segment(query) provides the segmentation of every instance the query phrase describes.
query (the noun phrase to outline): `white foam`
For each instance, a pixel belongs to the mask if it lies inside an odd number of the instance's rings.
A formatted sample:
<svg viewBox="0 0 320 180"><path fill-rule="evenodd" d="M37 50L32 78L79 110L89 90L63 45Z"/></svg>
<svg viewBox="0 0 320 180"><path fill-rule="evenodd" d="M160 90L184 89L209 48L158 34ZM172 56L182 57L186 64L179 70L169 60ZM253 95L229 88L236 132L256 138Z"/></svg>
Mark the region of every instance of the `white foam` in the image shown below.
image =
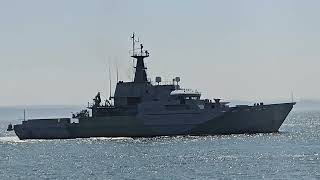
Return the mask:
<svg viewBox="0 0 320 180"><path fill-rule="evenodd" d="M95 138L90 138L90 140L132 140L132 138L126 137L99 137Z"/></svg>
<svg viewBox="0 0 320 180"><path fill-rule="evenodd" d="M16 136L7 136L5 137L0 137L0 142L10 142L14 143L25 142L21 140Z"/></svg>

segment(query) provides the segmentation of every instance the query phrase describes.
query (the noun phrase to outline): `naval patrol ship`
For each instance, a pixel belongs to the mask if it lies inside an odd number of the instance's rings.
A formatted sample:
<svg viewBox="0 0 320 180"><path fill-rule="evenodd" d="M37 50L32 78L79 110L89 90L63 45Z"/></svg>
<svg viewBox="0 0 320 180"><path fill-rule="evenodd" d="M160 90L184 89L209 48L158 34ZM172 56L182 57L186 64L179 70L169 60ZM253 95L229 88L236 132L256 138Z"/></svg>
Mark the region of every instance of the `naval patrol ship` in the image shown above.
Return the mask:
<svg viewBox="0 0 320 180"><path fill-rule="evenodd" d="M193 90L180 88L180 77L175 78L171 83L163 83L160 77L156 77L156 83L152 83L147 76L144 60L150 56L149 52L143 49L142 43L139 48L135 50L135 36L131 36L133 44L132 56L136 61L135 74L133 82L125 82L121 81L117 82L114 96L102 102L99 92L95 97L92 104L89 104L88 108L78 113L74 114L70 118L48 119L33 119L25 120L20 124L15 125L7 128L15 131L16 135L21 139L66 139L79 138L102 137L144 137L167 136L182 136L186 135L195 136L250 133L271 133L278 132L280 127L295 104L294 102L277 104L268 104L258 103L251 106L247 105L229 106L227 102L223 102L219 99L202 99L200 92Z"/></svg>

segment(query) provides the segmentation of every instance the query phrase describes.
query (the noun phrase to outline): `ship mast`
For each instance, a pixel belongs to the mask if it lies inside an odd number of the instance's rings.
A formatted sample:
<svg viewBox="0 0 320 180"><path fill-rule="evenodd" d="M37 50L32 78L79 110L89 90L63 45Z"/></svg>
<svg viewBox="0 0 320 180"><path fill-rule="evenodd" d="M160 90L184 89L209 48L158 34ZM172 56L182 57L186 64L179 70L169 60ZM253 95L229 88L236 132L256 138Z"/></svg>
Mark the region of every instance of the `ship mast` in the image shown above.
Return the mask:
<svg viewBox="0 0 320 180"><path fill-rule="evenodd" d="M139 42L139 40L135 40L135 34L134 31L132 37L131 35L132 43L132 56L134 56L135 52L135 43L138 42ZM135 65L135 61L133 60L135 60L133 57L132 61L133 65L132 63L133 71L134 74ZM132 80L133 82L134 80L134 76Z"/></svg>
<svg viewBox="0 0 320 180"><path fill-rule="evenodd" d="M137 60L136 67L133 67L136 69L135 74L134 81L132 82L137 83L144 83L148 82L147 78L146 69L144 62L144 58L145 58L149 57L149 53L147 50L143 50L143 44L140 44L140 52L136 52L135 49L135 42L137 42L135 39L135 35L133 32L132 41L133 47L132 51L132 55L131 57Z"/></svg>

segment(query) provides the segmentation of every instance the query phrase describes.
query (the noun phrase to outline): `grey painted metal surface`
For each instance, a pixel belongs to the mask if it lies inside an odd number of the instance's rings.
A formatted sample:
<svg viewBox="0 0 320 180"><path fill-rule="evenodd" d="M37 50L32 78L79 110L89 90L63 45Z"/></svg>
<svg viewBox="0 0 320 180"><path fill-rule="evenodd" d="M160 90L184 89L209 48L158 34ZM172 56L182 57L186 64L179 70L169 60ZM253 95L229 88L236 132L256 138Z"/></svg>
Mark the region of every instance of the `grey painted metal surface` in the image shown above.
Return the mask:
<svg viewBox="0 0 320 180"><path fill-rule="evenodd" d="M133 52L132 57L136 59L136 67L135 77L133 82L117 82L116 90L114 96L109 98L114 100L113 104L107 100L105 104L101 103L100 92L94 99L92 106L88 107L92 112L91 117L86 109L72 117L78 119L80 123L71 123L71 118L61 119L48 119L26 120L22 124L14 125L14 131L20 139L57 139L78 138L101 137L142 137L165 136L188 135L206 135L227 134L250 133L266 133L277 132L291 110L295 103L272 104L270 105L256 104L253 106L243 106L229 107L227 102L221 102L219 98L212 101L208 99L201 99L201 95L199 92L181 88L178 84L181 78L175 78L171 84L161 85L161 78L157 78L157 86L148 81L144 59L149 57L149 52L143 50L143 46L140 45L139 53L135 51L135 41L133 35Z"/></svg>

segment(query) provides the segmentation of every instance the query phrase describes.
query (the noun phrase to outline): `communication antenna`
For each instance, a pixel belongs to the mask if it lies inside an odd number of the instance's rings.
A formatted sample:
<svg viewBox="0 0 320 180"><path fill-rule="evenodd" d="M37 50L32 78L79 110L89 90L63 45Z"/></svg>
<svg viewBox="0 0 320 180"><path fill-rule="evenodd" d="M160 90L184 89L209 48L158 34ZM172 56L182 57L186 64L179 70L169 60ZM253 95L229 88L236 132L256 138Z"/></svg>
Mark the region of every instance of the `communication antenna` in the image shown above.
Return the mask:
<svg viewBox="0 0 320 180"><path fill-rule="evenodd" d="M291 93L291 100L292 104L294 101L294 96L292 91Z"/></svg>
<svg viewBox="0 0 320 180"><path fill-rule="evenodd" d="M139 42L139 38L138 40L135 40L135 34L134 31L132 37L131 35L132 43L132 56L136 55L135 54L135 43ZM133 74L134 74L135 64L135 60L133 57L133 67L132 65L133 69ZM133 77L132 81L134 81L134 75Z"/></svg>
<svg viewBox="0 0 320 180"><path fill-rule="evenodd" d="M116 76L117 84L119 81L119 73L118 64L116 60Z"/></svg>
<svg viewBox="0 0 320 180"><path fill-rule="evenodd" d="M133 31L133 34L131 38L132 40L132 56L134 56L135 52L134 54L135 50L135 34ZM133 61L132 68L132 73L134 73L134 66L135 62L134 64L134 58L131 60ZM133 76L132 81L134 81L134 77Z"/></svg>
<svg viewBox="0 0 320 180"><path fill-rule="evenodd" d="M111 100L112 92L111 93L112 90L112 86L111 88L112 84L111 75L111 71L110 60L109 62L109 100Z"/></svg>
<svg viewBox="0 0 320 180"><path fill-rule="evenodd" d="M107 88L107 92L108 92L108 88L109 90L109 99L111 100L112 92L111 93L112 89L112 82L111 77L112 79L111 71L110 56L108 59L108 68L107 66L108 71L107 75L109 80L109 86ZM106 93L107 95L108 93Z"/></svg>
<svg viewBox="0 0 320 180"><path fill-rule="evenodd" d="M133 45L132 50L132 56L134 56L135 46L135 34L133 31L133 34L131 38L132 40L132 47Z"/></svg>
<svg viewBox="0 0 320 180"><path fill-rule="evenodd" d="M23 112L24 114L24 122L26 119L26 110L25 108Z"/></svg>

